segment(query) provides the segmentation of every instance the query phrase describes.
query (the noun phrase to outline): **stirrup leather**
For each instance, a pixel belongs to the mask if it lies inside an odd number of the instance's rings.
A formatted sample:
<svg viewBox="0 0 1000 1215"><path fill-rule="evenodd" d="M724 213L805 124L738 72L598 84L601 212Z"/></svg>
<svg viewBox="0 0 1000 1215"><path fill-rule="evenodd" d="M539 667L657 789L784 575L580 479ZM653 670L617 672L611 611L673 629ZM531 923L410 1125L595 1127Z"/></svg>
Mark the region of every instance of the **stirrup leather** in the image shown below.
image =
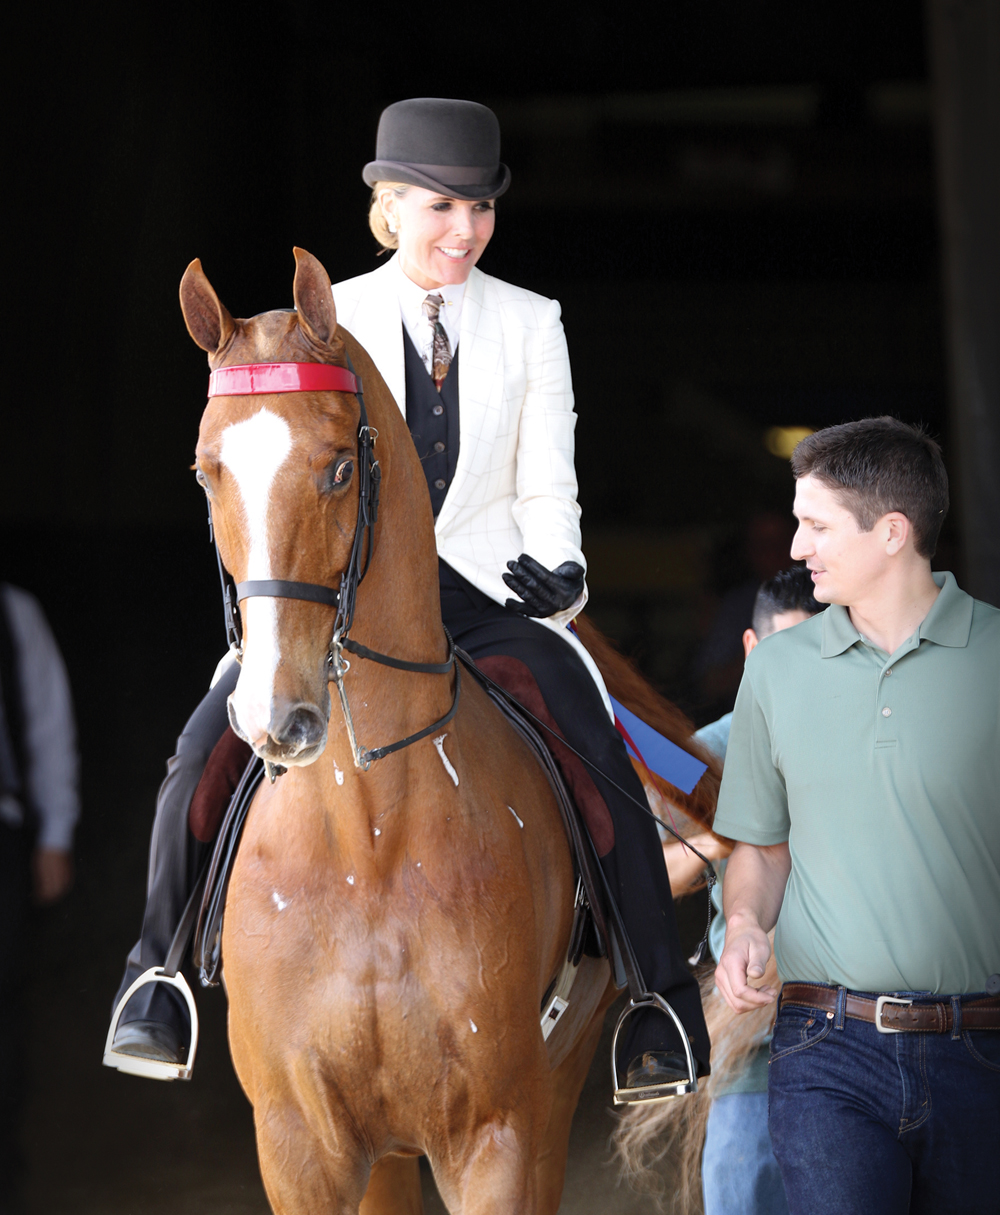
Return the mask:
<svg viewBox="0 0 1000 1215"><path fill-rule="evenodd" d="M103 1064L125 1073L157 1080L187 1080L191 1078L197 1048L199 1029L197 1011L193 995L187 982L180 972L169 976L163 966L150 968L137 978L124 993L115 1010L107 1036L103 1060ZM185 999L191 1019L191 1034L186 1061L182 1063L174 1063L163 1060L150 1059L115 1051L113 1044L125 1006L139 988L150 983L165 983L178 989Z"/></svg>
<svg viewBox="0 0 1000 1215"><path fill-rule="evenodd" d="M611 1060L613 1084L613 1102L615 1106L628 1104L661 1102L698 1092L696 1068L689 1040L683 1025L671 1005L658 994L648 992L637 999L631 999L619 1018L614 1032L611 1049ZM622 1026L633 1013L643 1008L652 1008L669 1016L678 1030L684 1049L688 1072L687 1080L671 1083L623 1088L620 1084L617 1062L617 1045Z"/></svg>

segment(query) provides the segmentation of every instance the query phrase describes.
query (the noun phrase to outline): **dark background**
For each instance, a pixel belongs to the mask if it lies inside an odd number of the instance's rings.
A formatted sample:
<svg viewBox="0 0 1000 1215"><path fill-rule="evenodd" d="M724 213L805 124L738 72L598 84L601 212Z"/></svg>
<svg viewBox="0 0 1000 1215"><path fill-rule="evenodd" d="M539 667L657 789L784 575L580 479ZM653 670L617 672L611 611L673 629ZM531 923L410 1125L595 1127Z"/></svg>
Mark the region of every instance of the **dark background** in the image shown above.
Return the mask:
<svg viewBox="0 0 1000 1215"><path fill-rule="evenodd" d="M696 0L615 8L594 3L417 6L320 4L306 0L219 6L182 2L164 6L23 5L8 19L3 452L0 505L3 575L40 595L68 660L80 719L84 798L75 893L38 919L30 1049L36 1091L28 1129L38 1211L120 1209L168 1210L174 1162L212 1179L221 1151L253 1170L248 1114L217 1115L234 1091L224 1053L221 999L203 998L208 1025L196 1084L159 1087L106 1072L99 1065L111 996L140 922L148 831L165 758L226 644L202 497L188 470L206 389L206 360L187 338L176 299L180 274L195 255L234 315L290 304L293 243L316 253L336 281L377 266L360 169L371 156L382 106L413 94L472 97L496 108L513 177L481 268L562 301L578 402L578 467L594 616L698 722L726 707L705 690L697 657L722 596L751 576L743 538L751 518L791 508L788 461L766 447L773 427L816 427L886 411L928 425L949 450L945 341L924 9L912 0ZM962 553L948 531L942 555L961 572Z"/></svg>

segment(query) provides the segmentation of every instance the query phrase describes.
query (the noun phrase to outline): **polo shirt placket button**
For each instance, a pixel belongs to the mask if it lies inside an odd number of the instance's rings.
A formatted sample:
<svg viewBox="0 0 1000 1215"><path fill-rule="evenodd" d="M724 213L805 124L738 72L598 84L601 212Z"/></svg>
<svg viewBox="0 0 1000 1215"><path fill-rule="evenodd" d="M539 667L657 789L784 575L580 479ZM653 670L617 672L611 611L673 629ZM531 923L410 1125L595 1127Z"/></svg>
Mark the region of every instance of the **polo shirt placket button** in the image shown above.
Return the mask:
<svg viewBox="0 0 1000 1215"><path fill-rule="evenodd" d="M435 487L439 490L443 490L446 484L444 479L440 478L435 481Z"/></svg>
<svg viewBox="0 0 1000 1215"><path fill-rule="evenodd" d="M881 710L883 717L887 717L891 716L892 711L890 707L886 707Z"/></svg>
<svg viewBox="0 0 1000 1215"><path fill-rule="evenodd" d="M441 416L444 411L443 406L439 404L435 404L432 409L433 416Z"/></svg>
<svg viewBox="0 0 1000 1215"><path fill-rule="evenodd" d="M445 444L439 441L434 443L434 451L441 454L445 449Z"/></svg>

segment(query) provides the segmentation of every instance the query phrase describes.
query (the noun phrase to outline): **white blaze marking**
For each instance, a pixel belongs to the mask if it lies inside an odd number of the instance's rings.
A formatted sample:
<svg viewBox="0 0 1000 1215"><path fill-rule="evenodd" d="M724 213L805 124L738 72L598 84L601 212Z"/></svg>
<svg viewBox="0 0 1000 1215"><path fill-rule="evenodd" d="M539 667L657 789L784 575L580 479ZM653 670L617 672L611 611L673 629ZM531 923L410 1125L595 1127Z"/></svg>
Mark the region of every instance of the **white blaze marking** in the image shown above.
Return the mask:
<svg viewBox="0 0 1000 1215"><path fill-rule="evenodd" d="M374 828L374 835L377 837L381 835L381 829L377 828Z"/></svg>
<svg viewBox="0 0 1000 1215"><path fill-rule="evenodd" d="M241 495L247 532L249 556L245 580L267 580L273 577L268 540L269 507L272 484L293 447L290 428L284 419L265 409L248 419L231 425L223 432L220 459L235 479ZM279 659L276 599L264 597L254 597L245 601L248 643L233 700L237 720L247 737L254 741L265 737L269 723L274 680Z"/></svg>
<svg viewBox="0 0 1000 1215"><path fill-rule="evenodd" d="M284 910L288 906L288 902L281 897L277 891L273 891L272 899L279 912Z"/></svg>
<svg viewBox="0 0 1000 1215"><path fill-rule="evenodd" d="M508 805L507 807L514 817L518 824L521 829L525 826L523 822L511 806Z"/></svg>
<svg viewBox="0 0 1000 1215"><path fill-rule="evenodd" d="M470 1018L469 1022L471 1029L473 1033L478 1033L478 1028L475 1022Z"/></svg>
<svg viewBox="0 0 1000 1215"><path fill-rule="evenodd" d="M354 875L349 875L347 878L347 883L353 886L355 881Z"/></svg>
<svg viewBox="0 0 1000 1215"><path fill-rule="evenodd" d="M437 750L446 771L453 781L456 788L459 784L459 777L454 767L446 755L443 746L444 740L447 736L447 732L432 741Z"/></svg>
<svg viewBox="0 0 1000 1215"><path fill-rule="evenodd" d="M335 769L335 779L338 786L342 786L344 782L344 774L335 763L334 765Z"/></svg>

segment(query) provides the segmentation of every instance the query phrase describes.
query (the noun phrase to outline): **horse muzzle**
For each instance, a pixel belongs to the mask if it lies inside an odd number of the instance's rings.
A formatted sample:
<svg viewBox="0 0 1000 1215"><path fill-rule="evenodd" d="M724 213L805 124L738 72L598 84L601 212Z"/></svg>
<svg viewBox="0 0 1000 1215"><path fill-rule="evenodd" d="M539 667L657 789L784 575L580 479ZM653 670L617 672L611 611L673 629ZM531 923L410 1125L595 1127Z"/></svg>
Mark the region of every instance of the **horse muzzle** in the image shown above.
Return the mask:
<svg viewBox="0 0 1000 1215"><path fill-rule="evenodd" d="M235 733L250 745L259 757L284 767L307 766L319 757L327 742L328 700L325 714L319 706L303 702L282 707L274 704L270 722L265 731L253 730L254 738L240 723L232 695L228 702L228 713L231 726Z"/></svg>

